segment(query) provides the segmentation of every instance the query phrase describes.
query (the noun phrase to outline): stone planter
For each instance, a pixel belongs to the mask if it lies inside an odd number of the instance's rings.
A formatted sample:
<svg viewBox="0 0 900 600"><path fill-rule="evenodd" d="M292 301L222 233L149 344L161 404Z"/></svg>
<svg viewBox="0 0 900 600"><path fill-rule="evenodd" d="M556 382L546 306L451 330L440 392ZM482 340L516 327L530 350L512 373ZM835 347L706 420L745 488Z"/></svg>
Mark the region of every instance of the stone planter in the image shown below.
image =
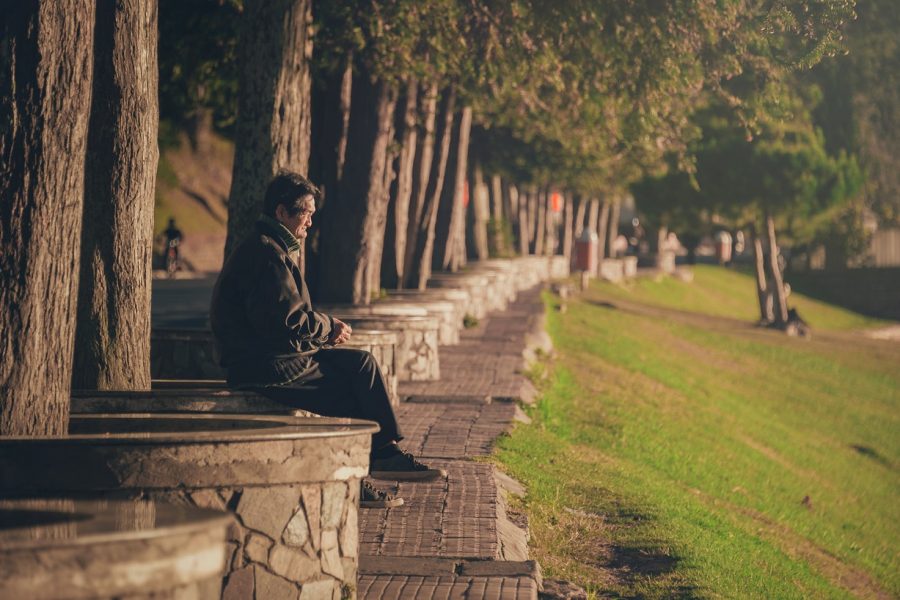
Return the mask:
<svg viewBox="0 0 900 600"><path fill-rule="evenodd" d="M636 256L627 256L622 259L623 261L623 274L626 279L633 278L637 276L638 259Z"/></svg>
<svg viewBox="0 0 900 600"><path fill-rule="evenodd" d="M301 417L319 417L313 413L284 406L254 392L228 389L222 381L219 387L213 387L217 381L171 381L161 388L145 391L73 391L70 405L72 414L137 413L185 413L231 415L279 415Z"/></svg>
<svg viewBox="0 0 900 600"><path fill-rule="evenodd" d="M377 314L367 309L360 310L356 307L349 307L345 309L335 310L331 314L349 323L355 329L373 329L386 330L396 333L398 337L395 357L396 373L399 381L432 381L440 378L439 354L438 348L439 322L428 316L415 316L399 314ZM423 313L425 309L417 309Z"/></svg>
<svg viewBox="0 0 900 600"><path fill-rule="evenodd" d="M225 379L225 374L215 358L215 343L212 333L207 329L154 329L151 336L151 375L156 380L221 381ZM400 338L397 333L385 330L355 329L351 338L343 347L366 350L372 353L382 371L393 403L397 402L398 380L396 366L397 346Z"/></svg>
<svg viewBox="0 0 900 600"><path fill-rule="evenodd" d="M570 270L569 259L562 255L554 255L548 258L550 262L549 271L550 279L564 279L570 275Z"/></svg>
<svg viewBox="0 0 900 600"><path fill-rule="evenodd" d="M64 499L0 500L0 597L12 599L49 600L128 598L132 600L213 600L220 597L226 561L226 531L234 519L224 512L149 502L93 501Z"/></svg>
<svg viewBox="0 0 900 600"><path fill-rule="evenodd" d="M469 304L472 297L466 289L444 288L429 288L424 290L409 290L403 289L387 291L388 298L397 298L415 303L422 299L430 300L435 299L450 302L454 305L456 323L461 327Z"/></svg>
<svg viewBox="0 0 900 600"><path fill-rule="evenodd" d="M389 297L376 301L371 305L375 312L386 306L411 306L424 308L429 316L436 320L439 325L438 336L440 345L455 345L459 343L460 330L463 326L463 318L457 318L458 311L453 302L433 297L422 296L412 299L393 297Z"/></svg>
<svg viewBox="0 0 900 600"><path fill-rule="evenodd" d="M600 278L612 282L619 282L623 280L624 274L623 261L619 259L605 259L601 261L599 272Z"/></svg>
<svg viewBox="0 0 900 600"><path fill-rule="evenodd" d="M483 274L459 272L459 273L433 273L427 283L428 288L445 289L459 289L464 290L469 294L470 300L466 310L467 314L479 319L483 319L489 309L489 299L490 295L489 282L489 277Z"/></svg>
<svg viewBox="0 0 900 600"><path fill-rule="evenodd" d="M116 415L72 416L69 436L0 438L0 496L104 496L111 499L147 499L197 507L233 510L237 522L230 528L223 597L237 599L354 597L358 562L358 508L359 480L367 474L371 434L377 430L375 423L345 419L311 419L283 416L145 415Z"/></svg>

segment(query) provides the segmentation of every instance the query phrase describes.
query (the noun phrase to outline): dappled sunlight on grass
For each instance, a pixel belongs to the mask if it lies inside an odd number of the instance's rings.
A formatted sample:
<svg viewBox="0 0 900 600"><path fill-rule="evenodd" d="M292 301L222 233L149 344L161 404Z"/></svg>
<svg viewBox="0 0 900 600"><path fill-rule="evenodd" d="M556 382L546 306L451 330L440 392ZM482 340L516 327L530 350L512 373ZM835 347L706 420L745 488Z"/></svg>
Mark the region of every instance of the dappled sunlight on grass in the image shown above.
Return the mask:
<svg viewBox="0 0 900 600"><path fill-rule="evenodd" d="M533 425L519 428L499 447L498 461L530 487L526 507L530 514L535 555L551 576L570 578L599 593L631 596L826 597L900 595L900 564L896 542L900 537L900 513L895 502L900 486L900 370L900 346L839 333L802 340L751 327L735 319L733 307L709 317L682 315L665 307L663 301L635 302L635 295L650 294L598 286L569 304L566 314L550 311L548 324L558 355L549 363ZM691 285L697 290L682 295L675 310L697 305L706 284L702 275ZM726 272L714 289L726 290L742 276Z"/></svg>

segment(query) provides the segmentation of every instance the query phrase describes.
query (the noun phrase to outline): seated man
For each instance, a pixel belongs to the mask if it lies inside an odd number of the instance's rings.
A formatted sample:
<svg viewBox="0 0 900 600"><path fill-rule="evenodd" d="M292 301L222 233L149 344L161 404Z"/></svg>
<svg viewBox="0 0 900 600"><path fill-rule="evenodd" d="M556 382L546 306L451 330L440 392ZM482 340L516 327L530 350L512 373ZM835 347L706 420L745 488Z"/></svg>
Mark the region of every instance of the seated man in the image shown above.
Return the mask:
<svg viewBox="0 0 900 600"><path fill-rule="evenodd" d="M255 391L287 406L333 417L351 417L371 420L379 423L380 431L373 435L370 470L374 477L397 480L429 480L447 475L443 470L428 468L396 445L402 438L381 371L370 353L362 350L339 348L352 334L352 327L338 319L313 310L305 280L296 262L321 193L308 179L298 174L281 172L269 184L264 200L264 211L257 222L253 233L238 246L227 260L215 285L210 314L212 328L230 386ZM361 506L396 506L403 503L364 481L361 498Z"/></svg>

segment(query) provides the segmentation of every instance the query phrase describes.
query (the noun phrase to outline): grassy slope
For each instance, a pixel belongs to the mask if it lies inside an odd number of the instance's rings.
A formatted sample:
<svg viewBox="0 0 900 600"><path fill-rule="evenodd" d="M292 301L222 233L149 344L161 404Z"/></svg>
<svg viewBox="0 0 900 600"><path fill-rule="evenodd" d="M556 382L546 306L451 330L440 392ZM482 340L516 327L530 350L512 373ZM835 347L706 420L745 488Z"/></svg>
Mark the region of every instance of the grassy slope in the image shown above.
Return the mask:
<svg viewBox="0 0 900 600"><path fill-rule="evenodd" d="M811 342L747 326L754 315L751 279L721 269L699 269L694 283L644 281L630 291L603 284L569 305L568 313L550 313L549 328L558 349L532 426L519 428L501 444L497 460L530 488L526 508L530 515L535 555L549 575L573 579L604 595L739 597L844 597L850 592L859 595L900 595L900 512L896 501L900 487L900 431L897 407L900 402L900 347L849 333L818 333ZM839 329L873 322L837 309L795 298L801 312L815 326Z"/></svg>

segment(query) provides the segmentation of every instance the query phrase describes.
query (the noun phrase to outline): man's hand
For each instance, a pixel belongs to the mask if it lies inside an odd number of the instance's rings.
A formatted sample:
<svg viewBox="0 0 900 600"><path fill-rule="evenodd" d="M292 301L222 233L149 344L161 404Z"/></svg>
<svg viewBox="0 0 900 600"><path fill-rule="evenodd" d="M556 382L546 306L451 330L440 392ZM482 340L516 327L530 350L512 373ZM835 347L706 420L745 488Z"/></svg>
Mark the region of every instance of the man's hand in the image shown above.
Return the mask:
<svg viewBox="0 0 900 600"><path fill-rule="evenodd" d="M334 324L334 328L327 342L328 345L336 346L345 343L350 337L352 333L352 328L346 323L336 318L333 318Z"/></svg>

